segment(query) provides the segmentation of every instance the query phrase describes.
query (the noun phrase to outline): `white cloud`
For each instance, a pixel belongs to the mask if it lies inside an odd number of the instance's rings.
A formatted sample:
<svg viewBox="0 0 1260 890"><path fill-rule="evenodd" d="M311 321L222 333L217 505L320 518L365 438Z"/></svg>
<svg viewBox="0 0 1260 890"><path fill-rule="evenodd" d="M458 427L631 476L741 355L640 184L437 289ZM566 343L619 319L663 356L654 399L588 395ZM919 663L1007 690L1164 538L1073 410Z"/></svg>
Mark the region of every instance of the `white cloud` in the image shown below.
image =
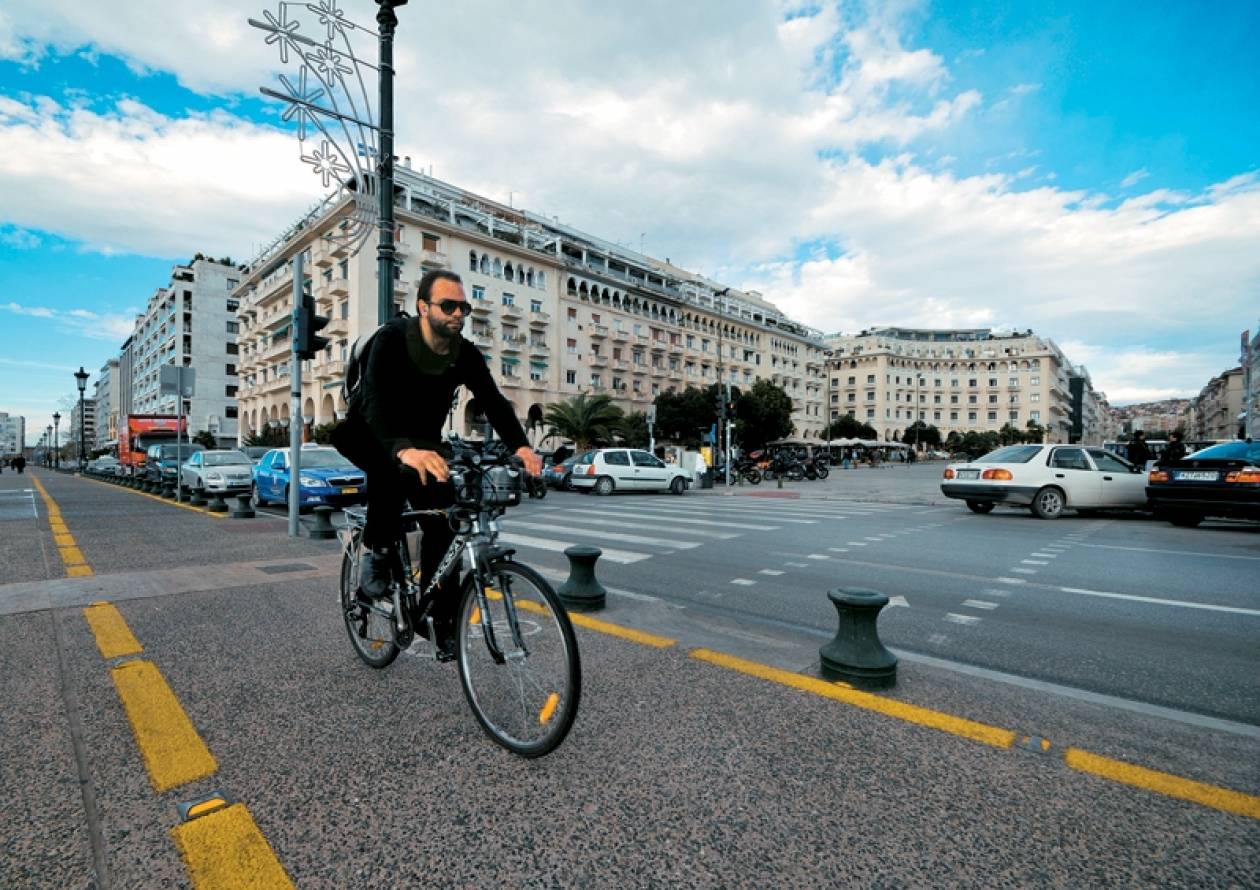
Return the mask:
<svg viewBox="0 0 1260 890"><path fill-rule="evenodd" d="M101 314L82 309L64 310L38 306L25 306L11 301L0 305L0 309L19 315L45 319L55 322L59 329L82 337L120 342L132 333L135 320L134 315L114 314Z"/></svg>
<svg viewBox="0 0 1260 890"><path fill-rule="evenodd" d="M1128 188L1149 177L1149 172L1144 168L1135 171L1126 176L1120 183L1122 188Z"/></svg>

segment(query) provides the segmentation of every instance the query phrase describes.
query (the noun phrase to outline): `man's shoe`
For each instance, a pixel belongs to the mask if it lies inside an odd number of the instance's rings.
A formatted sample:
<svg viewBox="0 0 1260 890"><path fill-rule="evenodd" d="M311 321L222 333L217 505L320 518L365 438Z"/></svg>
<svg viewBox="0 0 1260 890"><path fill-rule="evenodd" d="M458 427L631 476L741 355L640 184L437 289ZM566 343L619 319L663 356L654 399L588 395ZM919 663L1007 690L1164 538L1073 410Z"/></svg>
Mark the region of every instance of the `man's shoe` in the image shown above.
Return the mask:
<svg viewBox="0 0 1260 890"><path fill-rule="evenodd" d="M372 599L378 599L387 595L392 576L393 552L390 547L365 549L361 557L359 588L361 593Z"/></svg>

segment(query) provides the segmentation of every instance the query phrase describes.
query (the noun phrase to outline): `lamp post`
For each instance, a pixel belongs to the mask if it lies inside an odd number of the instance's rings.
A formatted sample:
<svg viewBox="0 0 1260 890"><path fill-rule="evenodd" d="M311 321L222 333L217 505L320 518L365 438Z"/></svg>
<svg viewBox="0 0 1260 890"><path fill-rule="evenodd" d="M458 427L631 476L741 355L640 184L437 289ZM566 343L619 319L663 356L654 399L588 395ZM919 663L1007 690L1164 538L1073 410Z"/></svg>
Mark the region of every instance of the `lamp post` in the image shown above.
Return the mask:
<svg viewBox="0 0 1260 890"><path fill-rule="evenodd" d="M915 436L914 447L916 454L919 449L921 424L919 405L921 388L923 380L923 375L916 370L916 399L914 408L915 426Z"/></svg>
<svg viewBox="0 0 1260 890"><path fill-rule="evenodd" d="M85 409L84 396L86 385L90 375L82 367L74 374L79 392L79 410L80 414L79 435L79 448L78 463L80 471L84 469L86 444L85 429Z"/></svg>
<svg viewBox="0 0 1260 890"><path fill-rule="evenodd" d="M53 423L54 421L52 442L53 444L53 458L54 468L59 467L59 456L58 452L59 438L59 423L61 416L59 412L55 412L53 416Z"/></svg>
<svg viewBox="0 0 1260 890"><path fill-rule="evenodd" d="M50 426L46 428L44 440L45 454L45 465L49 467L53 467L53 461L55 458L55 454L50 456L49 448L53 441L53 428Z"/></svg>

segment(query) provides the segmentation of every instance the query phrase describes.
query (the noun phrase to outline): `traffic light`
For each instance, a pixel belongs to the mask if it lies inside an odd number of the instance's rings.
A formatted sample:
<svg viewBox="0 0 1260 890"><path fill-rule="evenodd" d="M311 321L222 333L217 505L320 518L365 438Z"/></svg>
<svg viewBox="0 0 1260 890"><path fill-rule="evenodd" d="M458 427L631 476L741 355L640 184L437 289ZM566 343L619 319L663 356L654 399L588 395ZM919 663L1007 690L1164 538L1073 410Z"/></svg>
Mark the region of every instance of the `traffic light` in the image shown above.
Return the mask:
<svg viewBox="0 0 1260 890"><path fill-rule="evenodd" d="M330 317L316 315L314 299L310 294L303 295L297 318L296 350L300 359L312 359L329 344L329 338L318 336L318 332L330 323Z"/></svg>
<svg viewBox="0 0 1260 890"><path fill-rule="evenodd" d="M719 420L723 419L725 415L726 403L720 388L716 393L715 403L716 415Z"/></svg>

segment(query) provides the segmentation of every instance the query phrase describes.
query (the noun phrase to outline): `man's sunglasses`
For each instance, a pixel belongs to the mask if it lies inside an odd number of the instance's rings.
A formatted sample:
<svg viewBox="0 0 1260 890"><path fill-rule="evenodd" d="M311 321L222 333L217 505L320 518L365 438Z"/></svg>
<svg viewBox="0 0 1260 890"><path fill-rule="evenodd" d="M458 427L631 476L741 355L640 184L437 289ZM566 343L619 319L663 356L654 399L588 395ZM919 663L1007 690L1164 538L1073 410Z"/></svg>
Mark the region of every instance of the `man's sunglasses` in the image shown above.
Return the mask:
<svg viewBox="0 0 1260 890"><path fill-rule="evenodd" d="M464 315L468 315L471 310L471 306L469 302L465 300L446 299L436 302L429 301L431 306L437 306L445 315L454 315L457 311Z"/></svg>

